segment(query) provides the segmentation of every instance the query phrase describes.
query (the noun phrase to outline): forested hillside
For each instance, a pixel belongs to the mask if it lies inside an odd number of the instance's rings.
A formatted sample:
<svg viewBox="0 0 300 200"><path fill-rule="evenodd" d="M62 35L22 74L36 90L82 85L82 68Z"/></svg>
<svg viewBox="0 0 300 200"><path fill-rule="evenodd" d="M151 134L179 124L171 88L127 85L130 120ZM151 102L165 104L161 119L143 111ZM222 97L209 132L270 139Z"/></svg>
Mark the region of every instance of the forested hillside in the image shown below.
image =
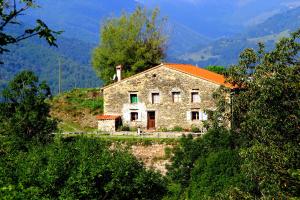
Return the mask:
<svg viewBox="0 0 300 200"><path fill-rule="evenodd" d="M101 85L101 81L96 76L90 64L90 55L94 45L78 40L65 38L60 36L58 40L58 48L54 47L49 47L45 42L41 41L36 38L25 41L17 45L13 45L8 49L11 51L1 55L5 62L0 69L0 88L4 86L13 76L21 70L32 70L39 76L41 80L45 80L50 86L54 94L57 93L59 89L59 64L61 67L61 91L65 91L79 87L98 87Z"/></svg>
<svg viewBox="0 0 300 200"><path fill-rule="evenodd" d="M288 35L288 33L295 31L300 25L300 16L300 7L294 9L286 11L282 13L277 14L269 18L264 22L250 27L244 32L232 37L222 38L211 42L207 45L202 45L195 48L193 50L178 57L172 58L172 57L168 59L172 60L197 64L201 66L214 65L223 65L228 66L237 62L239 53L246 48L257 48L257 42L265 42L268 49L272 48L277 40L282 37Z"/></svg>

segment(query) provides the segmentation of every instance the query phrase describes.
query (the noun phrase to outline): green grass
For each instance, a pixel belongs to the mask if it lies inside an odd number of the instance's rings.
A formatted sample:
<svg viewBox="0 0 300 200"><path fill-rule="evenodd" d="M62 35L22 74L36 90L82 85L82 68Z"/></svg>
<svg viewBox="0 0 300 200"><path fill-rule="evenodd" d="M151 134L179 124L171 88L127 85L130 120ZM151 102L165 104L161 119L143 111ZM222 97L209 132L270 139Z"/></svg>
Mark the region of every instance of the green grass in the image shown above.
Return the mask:
<svg viewBox="0 0 300 200"><path fill-rule="evenodd" d="M96 128L88 127L82 127L76 123L68 121L63 121L58 124L58 127L61 132L76 132L80 131L85 132L92 132L97 130Z"/></svg>
<svg viewBox="0 0 300 200"><path fill-rule="evenodd" d="M99 94L99 89L91 88L87 89L74 89L70 91L57 96L53 98L53 103L55 103L62 99L68 104L64 105L63 109L67 111L77 110L88 109L92 113L96 111L99 113L103 113L103 99Z"/></svg>

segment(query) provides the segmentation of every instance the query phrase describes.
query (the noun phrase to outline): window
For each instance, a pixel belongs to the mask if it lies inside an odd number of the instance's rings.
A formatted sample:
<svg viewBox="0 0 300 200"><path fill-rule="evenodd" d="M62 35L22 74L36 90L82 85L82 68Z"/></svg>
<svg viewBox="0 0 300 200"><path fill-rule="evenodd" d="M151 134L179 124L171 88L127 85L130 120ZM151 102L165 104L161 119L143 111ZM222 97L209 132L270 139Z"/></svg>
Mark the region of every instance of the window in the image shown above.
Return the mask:
<svg viewBox="0 0 300 200"><path fill-rule="evenodd" d="M152 104L156 104L160 103L160 98L159 93L152 93Z"/></svg>
<svg viewBox="0 0 300 200"><path fill-rule="evenodd" d="M191 115L192 120L199 120L200 119L199 116L199 112L197 111L193 111L192 110Z"/></svg>
<svg viewBox="0 0 300 200"><path fill-rule="evenodd" d="M132 103L138 103L138 99L137 94L130 94L130 103L134 104Z"/></svg>
<svg viewBox="0 0 300 200"><path fill-rule="evenodd" d="M191 102L194 103L200 103L200 99L199 92L192 92L191 95L192 99L191 97Z"/></svg>
<svg viewBox="0 0 300 200"><path fill-rule="evenodd" d="M180 92L172 92L173 102L180 102L181 100L181 96Z"/></svg>
<svg viewBox="0 0 300 200"><path fill-rule="evenodd" d="M131 121L137 121L138 119L138 112L131 112L131 119L130 117Z"/></svg>

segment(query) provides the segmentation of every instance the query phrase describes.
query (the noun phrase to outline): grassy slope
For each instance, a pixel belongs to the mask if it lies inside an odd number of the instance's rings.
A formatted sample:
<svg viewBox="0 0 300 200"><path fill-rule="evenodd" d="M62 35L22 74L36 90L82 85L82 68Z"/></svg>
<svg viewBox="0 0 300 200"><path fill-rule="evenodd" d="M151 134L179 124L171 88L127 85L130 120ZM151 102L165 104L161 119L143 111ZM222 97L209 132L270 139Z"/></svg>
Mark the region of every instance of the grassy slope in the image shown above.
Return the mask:
<svg viewBox="0 0 300 200"><path fill-rule="evenodd" d="M51 106L51 116L60 119L59 128L64 132L90 131L96 130L97 126L97 122L94 116L103 112L103 99L100 95L100 90L95 88L90 89L75 89L71 91L55 96L50 102Z"/></svg>

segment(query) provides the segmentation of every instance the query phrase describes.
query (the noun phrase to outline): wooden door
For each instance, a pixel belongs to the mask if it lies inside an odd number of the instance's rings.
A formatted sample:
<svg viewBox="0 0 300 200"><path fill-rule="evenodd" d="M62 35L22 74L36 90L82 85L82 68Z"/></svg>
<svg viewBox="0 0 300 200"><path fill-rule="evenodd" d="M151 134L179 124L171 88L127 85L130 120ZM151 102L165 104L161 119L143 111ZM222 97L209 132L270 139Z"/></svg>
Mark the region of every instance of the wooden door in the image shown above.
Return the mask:
<svg viewBox="0 0 300 200"><path fill-rule="evenodd" d="M148 114L148 119L147 128L150 129L155 129L155 111L149 111Z"/></svg>

